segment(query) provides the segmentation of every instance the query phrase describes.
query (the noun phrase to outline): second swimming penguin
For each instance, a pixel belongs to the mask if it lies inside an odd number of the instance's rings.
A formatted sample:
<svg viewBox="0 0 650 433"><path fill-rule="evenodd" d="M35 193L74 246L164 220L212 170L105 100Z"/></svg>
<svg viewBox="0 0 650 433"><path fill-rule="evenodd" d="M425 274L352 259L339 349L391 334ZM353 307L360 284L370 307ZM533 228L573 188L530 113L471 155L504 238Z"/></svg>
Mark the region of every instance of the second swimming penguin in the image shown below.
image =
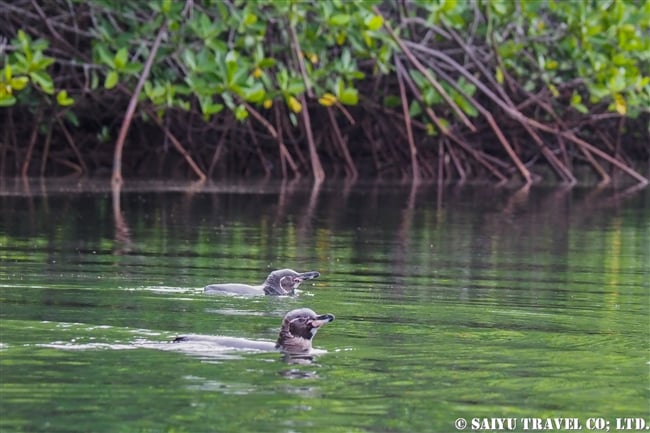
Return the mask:
<svg viewBox="0 0 650 433"><path fill-rule="evenodd" d="M320 272L311 271L300 273L290 269L280 269L270 273L262 285L251 285L236 283L212 284L204 287L204 293L209 294L229 294L255 296L256 295L294 295L297 288L303 281L314 279L320 276Z"/></svg>

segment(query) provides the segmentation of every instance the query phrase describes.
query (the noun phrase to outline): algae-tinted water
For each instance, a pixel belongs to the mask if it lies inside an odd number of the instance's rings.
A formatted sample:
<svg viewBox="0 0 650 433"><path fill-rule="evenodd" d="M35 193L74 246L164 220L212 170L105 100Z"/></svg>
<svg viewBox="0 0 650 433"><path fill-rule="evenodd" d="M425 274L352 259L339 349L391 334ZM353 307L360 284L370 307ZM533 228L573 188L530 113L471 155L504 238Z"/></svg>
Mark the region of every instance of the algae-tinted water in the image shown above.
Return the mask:
<svg viewBox="0 0 650 433"><path fill-rule="evenodd" d="M294 185L180 186L127 185L118 196L99 185L5 188L0 200L0 432L450 432L457 418L530 417L575 417L584 425L589 418L639 417L650 421L650 196L647 191L625 193L612 190L534 188L528 192L477 187L445 188L384 185L325 185L319 190ZM199 333L274 340L284 312L303 306L337 317L316 336L315 346L329 351L310 364L291 364L274 352L229 352L203 356L158 349L181 333ZM210 282L260 283L271 268L321 271L321 278L303 284L298 298L205 296L199 288Z"/></svg>

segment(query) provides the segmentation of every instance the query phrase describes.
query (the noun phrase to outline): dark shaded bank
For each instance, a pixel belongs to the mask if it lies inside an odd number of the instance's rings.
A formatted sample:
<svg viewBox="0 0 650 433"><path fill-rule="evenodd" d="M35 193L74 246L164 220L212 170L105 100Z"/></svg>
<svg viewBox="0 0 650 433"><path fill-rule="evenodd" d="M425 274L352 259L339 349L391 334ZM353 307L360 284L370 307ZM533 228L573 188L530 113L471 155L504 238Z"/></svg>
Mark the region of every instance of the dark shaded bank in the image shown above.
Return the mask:
<svg viewBox="0 0 650 433"><path fill-rule="evenodd" d="M551 179L567 184L590 181L593 176L580 174L585 166L603 184L620 175L626 183L647 184L650 160L648 30L646 2L622 1L599 7L579 1L555 2L280 2L264 0L253 2L167 2L154 0L143 5L113 0L79 2L0 0L0 176L110 176L119 183L124 176L206 180L235 177L312 178L318 182L326 178L371 177L443 181L483 180L529 184Z"/></svg>
<svg viewBox="0 0 650 433"><path fill-rule="evenodd" d="M269 177L279 179L308 177L312 175L303 130L291 142L291 151L295 158L293 171L287 174L277 144L262 131L254 140L250 134L254 130L239 126L205 126L199 118L180 114L169 116L168 125L176 135L186 137L185 147L201 171L212 180ZM112 171L114 143L98 141L93 130L75 130L74 134L53 125L44 138L39 137L28 155L25 150L25 137L33 126L28 114L14 109L12 122L4 118L4 125L13 124L12 129L5 129L0 166L0 176L19 176L23 165L28 167L27 173L32 176L44 175L50 177L73 176L109 177ZM415 133L415 142L420 143L417 158L421 179L443 181L473 180L500 182L512 179L517 182L523 182L514 166L490 133L472 135L472 139L482 144L476 148L468 148L466 153L445 140L436 143L423 133ZM357 124L343 130L350 149L349 155L355 166L355 176L363 178L406 179L412 178L408 150L398 120L371 115L362 113ZM583 183L590 183L595 178L609 182L614 175L628 182L643 182L650 172L649 146L650 138L642 126L649 121L644 117L628 123L632 132L622 135L616 134L618 121L602 122L595 134L607 134L606 143L628 143L613 161L640 175L632 178L608 162L592 166L593 158L571 149L565 156L571 167L571 177ZM137 121L132 124L121 165L124 178L196 179L196 172L187 164L185 156L174 149L163 131L144 121ZM339 146L331 140L331 127L326 123L314 131L322 166L328 179L350 177L350 172L341 159ZM529 172L533 182L552 181L572 183L561 177L545 163L542 153L537 151L525 152L525 146L517 146L527 157L521 161ZM120 119L104 117L105 113L93 113L89 107L87 122L107 123L116 129ZM523 132L512 132L517 143L524 142ZM551 153L561 153L560 147L550 145Z"/></svg>

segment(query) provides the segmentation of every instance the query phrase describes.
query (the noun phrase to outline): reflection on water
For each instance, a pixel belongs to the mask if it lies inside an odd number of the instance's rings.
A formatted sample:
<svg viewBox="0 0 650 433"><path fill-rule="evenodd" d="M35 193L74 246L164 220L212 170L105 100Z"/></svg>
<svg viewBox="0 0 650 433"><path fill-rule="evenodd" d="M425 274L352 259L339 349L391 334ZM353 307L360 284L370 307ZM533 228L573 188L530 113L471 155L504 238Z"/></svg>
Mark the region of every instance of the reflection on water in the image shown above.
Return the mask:
<svg viewBox="0 0 650 433"><path fill-rule="evenodd" d="M650 421L650 211L648 190L627 190L536 187L516 190L463 186L325 183L319 188L298 183L190 184L129 183L114 191L108 182L2 182L0 191L0 431L189 431L314 431L455 431L453 421L461 417L577 417L583 422L589 417L641 417ZM282 315L301 306L334 313L337 319L318 334L313 345L326 351L313 360L288 363L274 351L189 351L171 342L176 335L190 333L274 342ZM319 279L302 283L298 297L205 296L200 288L211 282L259 283L274 269L287 268L321 271Z"/></svg>

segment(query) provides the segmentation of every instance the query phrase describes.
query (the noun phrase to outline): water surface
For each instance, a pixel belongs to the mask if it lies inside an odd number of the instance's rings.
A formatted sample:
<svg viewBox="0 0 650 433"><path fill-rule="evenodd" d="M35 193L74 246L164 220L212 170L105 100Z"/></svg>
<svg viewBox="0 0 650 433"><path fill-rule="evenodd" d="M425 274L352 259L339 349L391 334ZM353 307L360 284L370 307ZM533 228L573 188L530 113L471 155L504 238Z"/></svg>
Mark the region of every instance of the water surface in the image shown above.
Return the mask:
<svg viewBox="0 0 650 433"><path fill-rule="evenodd" d="M636 417L650 420L650 191L536 187L526 190L474 186L452 187L326 183L320 190L301 184L246 183L223 185L128 183L116 195L103 182L4 183L0 199L0 431L5 432L388 432L450 432L457 418L504 417L575 417L584 425L588 418ZM283 313L299 306L337 315L315 338L315 346L328 351L310 364L288 363L276 352L223 352L192 354L165 348L177 334L194 333L275 340ZM321 278L301 285L302 294L293 298L205 296L199 288L211 282L261 283L271 269L286 268L321 271Z"/></svg>

